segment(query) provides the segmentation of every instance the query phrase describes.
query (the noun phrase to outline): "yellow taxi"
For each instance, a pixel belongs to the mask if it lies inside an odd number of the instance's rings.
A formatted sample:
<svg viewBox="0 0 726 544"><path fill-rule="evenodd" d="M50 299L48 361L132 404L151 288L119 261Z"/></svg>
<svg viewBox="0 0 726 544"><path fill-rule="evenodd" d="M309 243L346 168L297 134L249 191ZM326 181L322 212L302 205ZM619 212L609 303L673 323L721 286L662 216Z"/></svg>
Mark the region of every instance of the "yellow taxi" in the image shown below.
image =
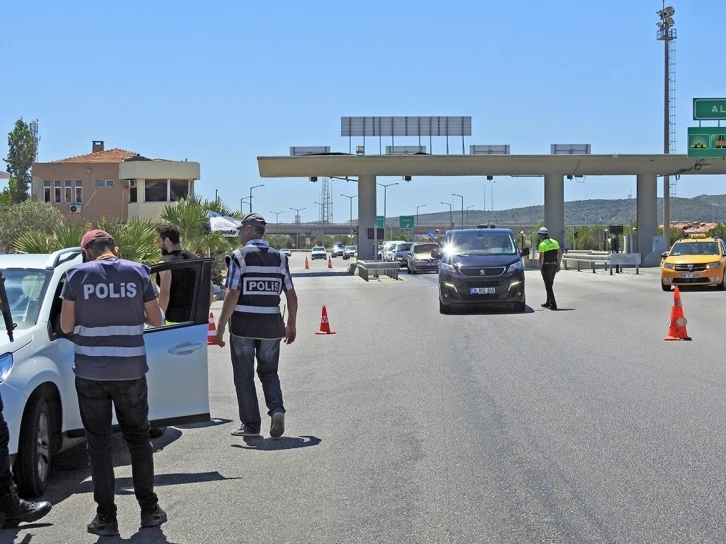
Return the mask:
<svg viewBox="0 0 726 544"><path fill-rule="evenodd" d="M670 251L662 254L661 269L661 282L663 291L670 291L673 286L696 285L709 285L723 291L725 287L726 259L726 245L723 240L702 234L692 234L675 242Z"/></svg>

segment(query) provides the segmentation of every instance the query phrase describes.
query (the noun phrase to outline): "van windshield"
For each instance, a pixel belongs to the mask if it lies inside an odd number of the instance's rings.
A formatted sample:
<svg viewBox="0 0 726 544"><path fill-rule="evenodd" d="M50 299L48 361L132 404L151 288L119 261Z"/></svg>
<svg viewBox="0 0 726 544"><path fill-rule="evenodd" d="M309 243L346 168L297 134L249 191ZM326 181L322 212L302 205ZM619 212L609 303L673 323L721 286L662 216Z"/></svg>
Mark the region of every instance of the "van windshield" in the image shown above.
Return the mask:
<svg viewBox="0 0 726 544"><path fill-rule="evenodd" d="M7 269L2 272L6 278L5 285L10 311L17 330L28 329L36 323L41 307L43 298L51 273L45 270L29 269Z"/></svg>
<svg viewBox="0 0 726 544"><path fill-rule="evenodd" d="M507 255L517 255L517 249L516 242L512 235L505 232L489 232L482 230L478 231L454 233L449 244L443 250L450 254Z"/></svg>

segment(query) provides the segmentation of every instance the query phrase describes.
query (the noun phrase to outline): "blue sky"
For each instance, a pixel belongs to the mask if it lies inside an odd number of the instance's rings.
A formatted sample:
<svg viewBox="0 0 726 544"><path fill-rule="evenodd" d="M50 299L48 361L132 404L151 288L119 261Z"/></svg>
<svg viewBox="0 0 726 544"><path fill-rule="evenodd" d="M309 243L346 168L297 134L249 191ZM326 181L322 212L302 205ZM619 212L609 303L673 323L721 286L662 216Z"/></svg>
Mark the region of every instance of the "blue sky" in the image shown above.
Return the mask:
<svg viewBox="0 0 726 544"><path fill-rule="evenodd" d="M221 199L236 207L252 185L266 184L255 191L254 209L273 218L269 211L287 210L279 220L293 217L289 207L304 208L302 220L316 220L320 186L301 179L259 179L257 155L288 155L290 145L329 145L335 150L348 151L348 140L340 136L340 117L362 115L471 115L474 132L468 144L511 144L512 153L549 153L550 143L591 143L593 153L662 153L663 43L656 40L658 0L454 1L414 0L350 2L319 0L308 2L250 2L128 1L120 3L39 0L25 4L16 1L3 7L3 82L0 88L0 157L7 155L6 135L17 118L39 119L41 162L89 152L92 140L105 140L107 147L122 147L148 156L199 161L203 172L196 192L212 198L217 190ZM726 97L726 79L718 37L722 34L722 0L675 1L676 47L678 153L685 153L687 128L692 122L692 97ZM483 206L484 184L480 178L416 178L388 189L387 216L415 213L416 205L427 204L420 213L449 210L440 201L454 202L451 193L463 194L467 205ZM493 190L495 210L543 203L541 178L498 178ZM566 181L565 200L636 197L634 178L586 178L584 182ZM677 186L678 197L726 193L722 177L682 177ZM348 199L337 195L356 191L355 184L333 181L334 221L348 220ZM434 139L434 152L445 153L445 139ZM417 144L417 139L399 138L395 144ZM383 194L379 191L379 214L383 213ZM381 178L383 184L401 180Z"/></svg>

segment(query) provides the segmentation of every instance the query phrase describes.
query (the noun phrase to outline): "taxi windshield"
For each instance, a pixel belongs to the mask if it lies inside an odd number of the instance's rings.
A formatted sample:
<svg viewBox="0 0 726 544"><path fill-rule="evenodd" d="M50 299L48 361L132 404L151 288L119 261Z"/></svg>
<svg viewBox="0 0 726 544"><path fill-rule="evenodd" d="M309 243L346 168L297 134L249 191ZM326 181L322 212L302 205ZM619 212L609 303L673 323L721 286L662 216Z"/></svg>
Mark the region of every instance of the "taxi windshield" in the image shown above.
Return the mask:
<svg viewBox="0 0 726 544"><path fill-rule="evenodd" d="M473 254L488 255L492 254L509 255L515 255L517 251L516 248L516 243L511 235L506 233L478 231L479 232L467 232L455 233L447 250L449 254Z"/></svg>
<svg viewBox="0 0 726 544"><path fill-rule="evenodd" d="M6 269L2 271L6 279L5 284L11 314L17 330L28 329L36 323L41 307L44 293L50 277L50 272L36 269Z"/></svg>
<svg viewBox="0 0 726 544"><path fill-rule="evenodd" d="M717 242L700 242L690 241L688 242L679 242L674 245L669 255L672 256L697 256L699 255L710 256L719 254Z"/></svg>

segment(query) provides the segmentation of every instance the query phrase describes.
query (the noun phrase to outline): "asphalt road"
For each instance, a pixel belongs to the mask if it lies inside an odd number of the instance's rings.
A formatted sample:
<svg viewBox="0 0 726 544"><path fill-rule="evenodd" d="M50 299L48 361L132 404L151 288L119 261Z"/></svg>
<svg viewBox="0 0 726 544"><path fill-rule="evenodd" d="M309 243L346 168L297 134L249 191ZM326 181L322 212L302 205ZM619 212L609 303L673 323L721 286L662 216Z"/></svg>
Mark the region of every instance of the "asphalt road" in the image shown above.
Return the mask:
<svg viewBox="0 0 726 544"><path fill-rule="evenodd" d="M560 311L543 310L544 288L536 272L527 272L528 311L522 315L496 311L445 316L438 313L435 275L402 276L399 282L387 278L367 283L357 277L297 277L300 306L297 343L282 348L281 374L288 413L286 438L243 439L228 434L239 423L227 348L209 347L210 389L213 423L168 430L156 443L157 492L170 520L161 530L138 531L138 511L130 486L129 458L120 439L115 448L120 529L129 542L220 543L693 543L726 542L726 427L721 423L726 407L722 316L726 292L698 291L681 293L692 342L664 342L673 296L661 291L657 275L650 269L639 276L562 272L555 283ZM56 505L51 515L29 528L3 532L1 542L46 543L96 543L84 530L95 510L83 448L63 454L48 496ZM324 304L335 336L315 336Z"/></svg>

